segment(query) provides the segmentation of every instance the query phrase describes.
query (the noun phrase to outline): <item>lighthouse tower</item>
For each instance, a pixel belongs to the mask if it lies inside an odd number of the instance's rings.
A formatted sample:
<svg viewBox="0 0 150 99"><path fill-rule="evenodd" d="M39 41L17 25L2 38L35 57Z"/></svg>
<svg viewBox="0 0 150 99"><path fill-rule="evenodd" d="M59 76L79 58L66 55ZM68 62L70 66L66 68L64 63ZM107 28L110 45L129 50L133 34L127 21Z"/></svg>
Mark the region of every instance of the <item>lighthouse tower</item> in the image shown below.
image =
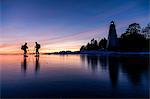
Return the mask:
<svg viewBox="0 0 150 99"><path fill-rule="evenodd" d="M114 21L111 21L110 25L108 38L107 45L107 49L110 50L116 50L118 47L118 42L116 30L115 26Z"/></svg>

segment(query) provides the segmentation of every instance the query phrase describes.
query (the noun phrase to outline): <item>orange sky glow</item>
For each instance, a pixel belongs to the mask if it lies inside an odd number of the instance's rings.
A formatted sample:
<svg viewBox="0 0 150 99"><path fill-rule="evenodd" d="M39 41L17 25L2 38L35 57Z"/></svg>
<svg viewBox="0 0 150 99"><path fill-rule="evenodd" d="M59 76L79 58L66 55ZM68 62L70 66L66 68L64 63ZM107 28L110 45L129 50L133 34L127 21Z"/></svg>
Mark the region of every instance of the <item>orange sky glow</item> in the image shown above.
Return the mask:
<svg viewBox="0 0 150 99"><path fill-rule="evenodd" d="M142 28L147 25L147 20L149 20L148 13L147 5L142 5L143 0L136 2L129 0L129 5L125 0L124 3L120 1L121 4L117 6L112 3L112 7L107 5L109 2L103 2L107 4L99 6L91 5L91 7L85 7L81 5L79 6L83 9L78 9L79 4L77 3L68 8L69 6L64 3L64 7L61 3L62 8L59 8L59 6L48 6L48 9L46 6L42 6L36 2L29 2L30 0L23 3L19 1L15 3L11 2L3 2L3 6L2 15L4 16L0 16L3 20L0 24L0 54L22 54L24 50L21 50L21 46L26 42L28 43L27 45L29 48L28 53L32 53L35 52L35 41L42 45L41 46L40 53L46 53L64 51L79 51L81 46L87 44L90 40L94 38L98 41L105 37L107 40L109 27L111 21L114 20L116 27L118 37L123 33L124 33L130 24L135 22L140 24ZM48 0L50 5L52 0ZM23 6L27 4L29 6ZM128 13L128 15L125 14Z"/></svg>

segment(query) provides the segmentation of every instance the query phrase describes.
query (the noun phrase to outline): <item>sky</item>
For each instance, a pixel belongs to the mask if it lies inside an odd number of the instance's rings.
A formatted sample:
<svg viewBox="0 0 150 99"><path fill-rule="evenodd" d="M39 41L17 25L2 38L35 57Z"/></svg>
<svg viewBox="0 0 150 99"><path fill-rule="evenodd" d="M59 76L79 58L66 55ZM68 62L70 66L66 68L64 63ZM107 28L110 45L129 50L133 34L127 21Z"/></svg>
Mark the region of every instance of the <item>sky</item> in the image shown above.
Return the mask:
<svg viewBox="0 0 150 99"><path fill-rule="evenodd" d="M115 21L117 32L118 37L127 30L128 25L135 22L140 24L144 28L150 21L150 9L150 4L149 0L0 0L0 54L7 53L22 53L21 47L26 41L28 44L30 52L34 52L35 41L41 44L40 52L54 52L58 51L67 50L75 51L79 50L81 46L86 44L93 38L99 40L103 38L107 38L110 23L113 19Z"/></svg>

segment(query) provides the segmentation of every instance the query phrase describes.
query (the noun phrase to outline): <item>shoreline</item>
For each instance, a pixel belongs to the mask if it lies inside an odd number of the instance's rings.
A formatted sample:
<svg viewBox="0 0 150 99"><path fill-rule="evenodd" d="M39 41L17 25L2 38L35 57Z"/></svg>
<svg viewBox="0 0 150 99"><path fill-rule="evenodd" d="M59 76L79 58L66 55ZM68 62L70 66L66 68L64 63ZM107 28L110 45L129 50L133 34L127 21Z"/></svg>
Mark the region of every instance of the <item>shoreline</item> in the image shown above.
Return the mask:
<svg viewBox="0 0 150 99"><path fill-rule="evenodd" d="M107 55L105 56L109 55L107 56L111 55L109 56L114 55L150 55L150 52L121 52L107 51L84 51L80 52L72 52L66 53L68 52L64 53L58 53L60 52L56 53L44 53L45 55L49 55L53 54L58 55L63 55L76 54L88 54L91 55L89 54L94 55L103 55L101 56L105 55L103 56Z"/></svg>
<svg viewBox="0 0 150 99"><path fill-rule="evenodd" d="M47 53L40 53L40 55L52 55L50 54L57 55L63 55L76 54L85 54L98 55L150 55L150 52L145 52L147 51L143 52L123 52L117 51L119 52L111 51L85 51L79 52L81 51L77 51L73 52L67 52L61 53L61 52ZM21 53L19 54L0 54L1 55L23 55ZM28 55L35 55L30 53L29 53Z"/></svg>
<svg viewBox="0 0 150 99"><path fill-rule="evenodd" d="M120 54L127 55L134 55L139 54L146 55L150 55L150 52L121 52L117 51L119 52L111 51L87 51L89 52L84 51L86 52L81 52L81 54L87 54L85 53L90 54L118 54L122 55Z"/></svg>

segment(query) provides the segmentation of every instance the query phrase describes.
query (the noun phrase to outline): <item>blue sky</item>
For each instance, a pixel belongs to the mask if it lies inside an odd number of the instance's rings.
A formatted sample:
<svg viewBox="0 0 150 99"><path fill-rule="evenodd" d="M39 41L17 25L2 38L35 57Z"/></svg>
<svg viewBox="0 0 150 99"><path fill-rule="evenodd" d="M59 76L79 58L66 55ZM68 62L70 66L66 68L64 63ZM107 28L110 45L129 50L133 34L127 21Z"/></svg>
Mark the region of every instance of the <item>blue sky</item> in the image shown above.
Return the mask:
<svg viewBox="0 0 150 99"><path fill-rule="evenodd" d="M71 50L79 50L80 46L87 43L90 39L94 38L98 40L104 37L108 38L107 37L110 20L114 20L116 24L117 32L118 36L122 34L128 26L130 24L134 22L138 23L143 27L147 25L150 21L149 16L150 11L149 10L149 0L0 0L1 12L0 16L2 20L0 24L1 36L0 44L1 52L5 50L14 52L20 50L20 45L27 41L32 50L33 48L34 42L37 41L42 44L42 51L48 51Z"/></svg>

